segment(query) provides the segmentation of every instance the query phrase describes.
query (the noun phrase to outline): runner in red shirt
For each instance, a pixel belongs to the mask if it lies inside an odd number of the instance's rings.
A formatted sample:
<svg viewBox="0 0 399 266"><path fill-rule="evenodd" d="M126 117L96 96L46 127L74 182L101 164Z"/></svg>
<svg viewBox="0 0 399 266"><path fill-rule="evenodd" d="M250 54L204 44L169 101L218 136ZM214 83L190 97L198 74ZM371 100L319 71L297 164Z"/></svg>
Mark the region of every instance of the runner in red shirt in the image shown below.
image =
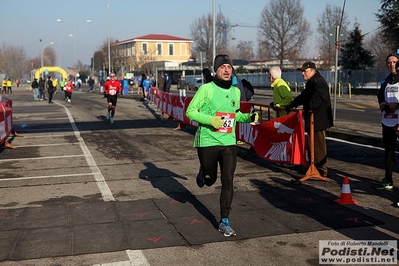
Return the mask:
<svg viewBox="0 0 399 266"><path fill-rule="evenodd" d="M72 91L73 91L74 86L72 80L68 80L70 81L64 85L65 93L65 99L67 102L71 102Z"/></svg>
<svg viewBox="0 0 399 266"><path fill-rule="evenodd" d="M113 119L117 102L117 95L122 92L122 88L119 81L115 80L115 73L111 73L110 76L110 80L107 80L105 84L104 85L104 91L107 96L108 106L107 120L109 120L111 124L114 123Z"/></svg>

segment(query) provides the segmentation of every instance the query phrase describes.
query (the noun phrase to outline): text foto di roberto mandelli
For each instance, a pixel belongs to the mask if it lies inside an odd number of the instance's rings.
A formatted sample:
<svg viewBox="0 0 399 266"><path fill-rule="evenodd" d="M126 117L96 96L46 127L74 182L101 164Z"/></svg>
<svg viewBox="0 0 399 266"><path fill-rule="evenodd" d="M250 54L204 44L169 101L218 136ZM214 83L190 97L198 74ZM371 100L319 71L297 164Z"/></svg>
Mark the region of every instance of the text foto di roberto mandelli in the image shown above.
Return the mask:
<svg viewBox="0 0 399 266"><path fill-rule="evenodd" d="M319 261L321 264L330 263L361 263L374 264L383 263L396 264L397 244L397 240L319 240Z"/></svg>

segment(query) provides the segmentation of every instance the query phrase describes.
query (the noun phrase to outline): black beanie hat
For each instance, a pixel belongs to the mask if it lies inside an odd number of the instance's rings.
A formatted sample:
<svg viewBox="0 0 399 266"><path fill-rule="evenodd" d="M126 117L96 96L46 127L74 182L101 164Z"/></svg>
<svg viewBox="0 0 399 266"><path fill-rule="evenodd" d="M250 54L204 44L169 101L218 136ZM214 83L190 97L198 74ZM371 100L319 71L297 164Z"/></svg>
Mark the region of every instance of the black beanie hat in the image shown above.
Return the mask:
<svg viewBox="0 0 399 266"><path fill-rule="evenodd" d="M224 64L229 64L233 67L232 62L228 55L224 54L220 54L216 56L214 62L214 71L216 72L219 67Z"/></svg>
<svg viewBox="0 0 399 266"><path fill-rule="evenodd" d="M387 62L389 57L393 56L397 58L398 60L399 58L399 54L394 52L394 53L387 54L389 55L386 57L386 62Z"/></svg>

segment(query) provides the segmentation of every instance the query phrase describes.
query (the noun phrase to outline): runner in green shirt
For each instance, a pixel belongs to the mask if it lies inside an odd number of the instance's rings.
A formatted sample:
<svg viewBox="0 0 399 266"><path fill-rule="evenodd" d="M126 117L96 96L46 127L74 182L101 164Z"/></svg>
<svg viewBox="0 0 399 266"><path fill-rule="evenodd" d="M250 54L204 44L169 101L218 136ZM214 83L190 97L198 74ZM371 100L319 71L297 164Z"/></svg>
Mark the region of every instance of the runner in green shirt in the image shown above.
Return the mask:
<svg viewBox="0 0 399 266"><path fill-rule="evenodd" d="M215 57L214 68L216 74L212 82L202 85L198 90L191 101L186 111L186 116L199 124L195 135L194 144L197 149L198 156L200 163L200 170L196 179L198 187L211 186L217 181L218 162L220 166L222 188L220 198L220 211L221 219L218 230L226 236L231 236L236 235L235 231L231 228L228 217L230 212L234 191L233 179L237 161L235 128L237 122L246 123L257 122L259 115L255 113L240 113L240 90L232 85L231 77L233 69L232 62L228 55L220 54Z"/></svg>
<svg viewBox="0 0 399 266"><path fill-rule="evenodd" d="M63 91L64 91L65 97L66 102L67 100L67 96L66 89L64 89L67 82L68 81L64 78L63 80L62 78L59 84L60 86L60 90Z"/></svg>

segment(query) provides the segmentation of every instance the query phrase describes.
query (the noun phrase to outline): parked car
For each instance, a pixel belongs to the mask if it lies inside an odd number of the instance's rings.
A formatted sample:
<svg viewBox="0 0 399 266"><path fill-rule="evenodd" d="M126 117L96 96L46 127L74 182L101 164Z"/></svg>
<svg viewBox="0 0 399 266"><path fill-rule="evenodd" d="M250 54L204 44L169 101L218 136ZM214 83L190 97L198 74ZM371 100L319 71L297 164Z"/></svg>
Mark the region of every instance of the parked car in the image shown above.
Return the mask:
<svg viewBox="0 0 399 266"><path fill-rule="evenodd" d="M198 90L199 87L203 84L205 84L205 80L204 80L200 78L196 78L194 79L188 83L188 89L190 90L194 90L194 91Z"/></svg>

